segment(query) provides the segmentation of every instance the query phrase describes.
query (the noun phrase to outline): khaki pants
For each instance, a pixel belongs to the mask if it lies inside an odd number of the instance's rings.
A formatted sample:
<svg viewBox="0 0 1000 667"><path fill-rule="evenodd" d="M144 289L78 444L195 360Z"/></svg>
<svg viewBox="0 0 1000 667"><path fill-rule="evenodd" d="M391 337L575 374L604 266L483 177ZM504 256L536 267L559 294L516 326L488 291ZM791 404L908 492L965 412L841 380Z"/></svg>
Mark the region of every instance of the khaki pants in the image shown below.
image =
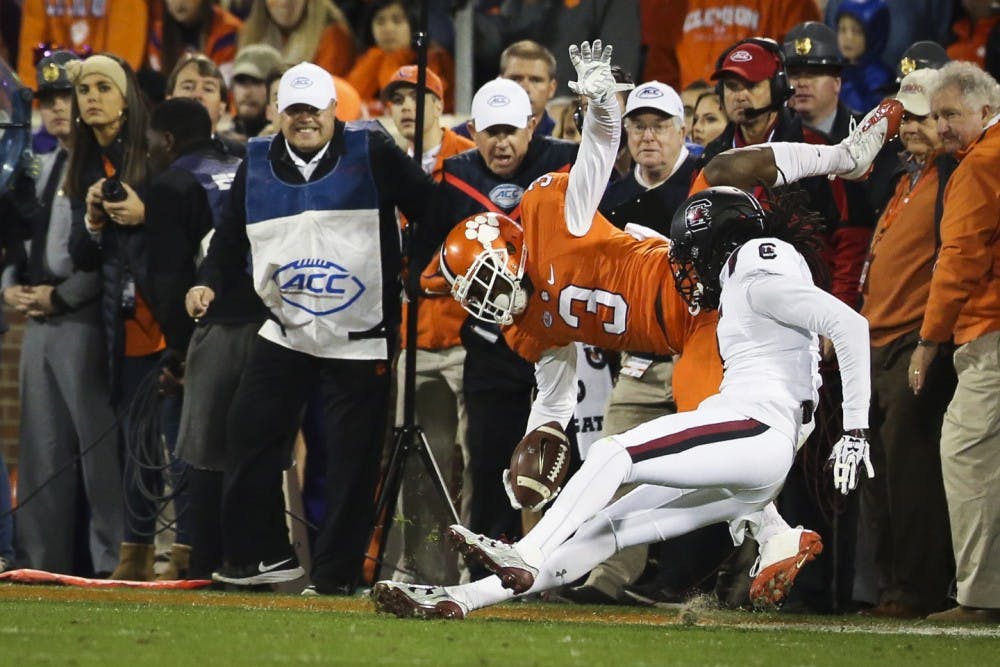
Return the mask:
<svg viewBox="0 0 1000 667"><path fill-rule="evenodd" d="M961 346L955 352L954 361L958 382L954 397L949 405L942 428L941 451L943 477L951 524L952 540L956 563L958 602L964 606L1000 608L1000 346L1000 331L994 331Z"/></svg>

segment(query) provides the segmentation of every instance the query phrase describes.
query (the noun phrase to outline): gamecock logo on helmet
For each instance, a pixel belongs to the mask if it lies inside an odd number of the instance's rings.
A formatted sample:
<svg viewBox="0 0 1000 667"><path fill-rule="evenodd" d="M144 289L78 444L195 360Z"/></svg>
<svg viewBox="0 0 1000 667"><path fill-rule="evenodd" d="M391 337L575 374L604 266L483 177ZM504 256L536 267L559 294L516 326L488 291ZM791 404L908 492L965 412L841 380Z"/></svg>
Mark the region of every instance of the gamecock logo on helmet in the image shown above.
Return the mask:
<svg viewBox="0 0 1000 667"><path fill-rule="evenodd" d="M707 199L700 199L691 203L685 211L685 222L687 230L691 232L697 232L708 228L710 219L710 209L712 202Z"/></svg>

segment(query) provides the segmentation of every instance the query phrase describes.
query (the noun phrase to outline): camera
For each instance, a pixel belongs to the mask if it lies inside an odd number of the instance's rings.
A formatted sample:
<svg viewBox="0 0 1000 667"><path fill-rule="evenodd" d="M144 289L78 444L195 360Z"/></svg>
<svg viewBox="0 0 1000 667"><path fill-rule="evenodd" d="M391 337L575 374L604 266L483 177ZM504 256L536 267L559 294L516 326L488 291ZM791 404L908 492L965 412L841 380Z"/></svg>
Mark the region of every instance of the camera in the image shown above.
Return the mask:
<svg viewBox="0 0 1000 667"><path fill-rule="evenodd" d="M128 198L128 194L119 178L115 176L113 176L106 179L102 184L101 193L102 199L106 202L114 203L123 201Z"/></svg>

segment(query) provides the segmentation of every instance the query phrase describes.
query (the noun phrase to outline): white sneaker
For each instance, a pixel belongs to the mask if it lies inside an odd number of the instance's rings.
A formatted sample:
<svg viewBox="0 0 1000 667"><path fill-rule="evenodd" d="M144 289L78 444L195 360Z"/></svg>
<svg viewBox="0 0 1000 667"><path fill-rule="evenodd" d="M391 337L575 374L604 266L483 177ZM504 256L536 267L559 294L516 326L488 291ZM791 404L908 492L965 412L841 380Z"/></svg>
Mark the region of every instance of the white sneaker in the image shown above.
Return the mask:
<svg viewBox="0 0 1000 667"><path fill-rule="evenodd" d="M897 134L903 111L902 103L894 99L886 99L868 113L841 143L848 152L855 164L854 169L838 175L845 180L862 180L868 176L873 162L883 146Z"/></svg>
<svg viewBox="0 0 1000 667"><path fill-rule="evenodd" d="M445 592L444 586L428 586L392 581L378 581L371 590L371 597L375 604L377 612L390 613L401 618L414 617L428 619L463 619L468 612L467 607Z"/></svg>
<svg viewBox="0 0 1000 667"><path fill-rule="evenodd" d="M452 546L463 555L468 563L479 563L499 577L503 586L518 594L524 593L531 588L539 570L525 562L511 545L472 532L457 523L448 528L448 539Z"/></svg>
<svg viewBox="0 0 1000 667"><path fill-rule="evenodd" d="M780 533L761 545L758 558L750 573L754 577L750 590L750 600L756 608L774 608L786 597L803 565L814 560L822 552L823 547L820 535L814 531L808 530L799 526Z"/></svg>

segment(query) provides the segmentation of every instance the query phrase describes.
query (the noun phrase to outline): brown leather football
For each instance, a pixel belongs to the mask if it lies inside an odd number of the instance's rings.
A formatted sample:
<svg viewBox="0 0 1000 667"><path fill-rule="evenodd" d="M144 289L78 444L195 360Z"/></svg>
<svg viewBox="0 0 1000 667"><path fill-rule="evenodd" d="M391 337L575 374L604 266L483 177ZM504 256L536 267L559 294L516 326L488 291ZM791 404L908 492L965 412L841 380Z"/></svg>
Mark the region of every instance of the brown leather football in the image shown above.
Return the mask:
<svg viewBox="0 0 1000 667"><path fill-rule="evenodd" d="M569 440L557 422L549 422L528 433L518 444L512 454L510 464L510 481L514 495L523 508L534 510L539 508L556 495L567 476L570 462L570 451Z"/></svg>

